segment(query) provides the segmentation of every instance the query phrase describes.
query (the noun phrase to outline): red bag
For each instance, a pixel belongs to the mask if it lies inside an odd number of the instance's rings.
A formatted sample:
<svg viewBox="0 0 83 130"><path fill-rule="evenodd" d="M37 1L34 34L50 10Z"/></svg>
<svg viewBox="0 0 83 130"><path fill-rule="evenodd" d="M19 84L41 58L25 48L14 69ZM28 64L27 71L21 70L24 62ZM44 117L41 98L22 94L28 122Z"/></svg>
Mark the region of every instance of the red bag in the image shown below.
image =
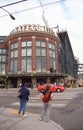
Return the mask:
<svg viewBox="0 0 83 130"><path fill-rule="evenodd" d="M43 102L49 102L51 98L51 94L50 91L46 91L42 99Z"/></svg>

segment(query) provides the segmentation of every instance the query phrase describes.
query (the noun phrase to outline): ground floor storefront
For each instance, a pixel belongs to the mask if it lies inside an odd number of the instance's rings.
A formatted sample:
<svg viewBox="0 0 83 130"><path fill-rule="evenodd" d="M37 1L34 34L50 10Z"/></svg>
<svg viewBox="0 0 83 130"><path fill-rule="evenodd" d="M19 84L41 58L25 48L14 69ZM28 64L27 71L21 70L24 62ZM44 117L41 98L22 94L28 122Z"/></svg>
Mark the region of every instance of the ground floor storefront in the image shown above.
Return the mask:
<svg viewBox="0 0 83 130"><path fill-rule="evenodd" d="M29 75L24 75L26 74L22 75L10 75L6 78L5 87L10 88L15 88L19 87L19 84L23 84L26 83L27 85L27 87L32 88L32 89L36 87L40 84L44 84L48 82L51 83L58 83L56 84L61 83L65 83L65 76L61 75L51 74L37 74L31 75L33 74Z"/></svg>

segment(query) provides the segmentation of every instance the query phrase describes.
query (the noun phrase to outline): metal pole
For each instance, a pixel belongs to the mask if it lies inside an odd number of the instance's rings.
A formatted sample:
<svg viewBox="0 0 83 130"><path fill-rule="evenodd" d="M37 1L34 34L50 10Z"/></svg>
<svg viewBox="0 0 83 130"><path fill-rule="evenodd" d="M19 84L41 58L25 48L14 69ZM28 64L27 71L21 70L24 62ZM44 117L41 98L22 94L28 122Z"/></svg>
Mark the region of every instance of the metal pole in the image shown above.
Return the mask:
<svg viewBox="0 0 83 130"><path fill-rule="evenodd" d="M1 9L8 13L12 20L15 20L15 17L5 9L1 7L0 6Z"/></svg>

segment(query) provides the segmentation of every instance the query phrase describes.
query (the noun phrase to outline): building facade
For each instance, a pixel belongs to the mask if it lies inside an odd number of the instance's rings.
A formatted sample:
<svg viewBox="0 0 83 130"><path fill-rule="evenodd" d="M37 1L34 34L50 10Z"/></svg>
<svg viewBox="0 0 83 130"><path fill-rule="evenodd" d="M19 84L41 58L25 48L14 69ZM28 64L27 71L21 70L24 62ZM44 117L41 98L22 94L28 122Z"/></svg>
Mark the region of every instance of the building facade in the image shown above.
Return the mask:
<svg viewBox="0 0 83 130"><path fill-rule="evenodd" d="M65 69L64 67L63 62L59 62L60 58L59 57L59 49L61 42L61 40L59 36L55 35L55 33L51 29L44 26L36 25L32 24L24 24L26 25L19 26L12 30L8 36L1 36L0 39L0 53L1 51L0 60L0 67L1 75L5 81L5 85L9 87L17 87L19 83L28 83L32 84L33 87L37 87L37 84L41 83L52 82L50 83L57 82L64 82L65 78L66 71L64 70L69 68L66 67ZM70 51L71 59L75 57L73 55ZM70 69L72 72L72 65ZM64 59L65 61L65 57L63 57ZM62 69L62 65L63 67L64 69Z"/></svg>

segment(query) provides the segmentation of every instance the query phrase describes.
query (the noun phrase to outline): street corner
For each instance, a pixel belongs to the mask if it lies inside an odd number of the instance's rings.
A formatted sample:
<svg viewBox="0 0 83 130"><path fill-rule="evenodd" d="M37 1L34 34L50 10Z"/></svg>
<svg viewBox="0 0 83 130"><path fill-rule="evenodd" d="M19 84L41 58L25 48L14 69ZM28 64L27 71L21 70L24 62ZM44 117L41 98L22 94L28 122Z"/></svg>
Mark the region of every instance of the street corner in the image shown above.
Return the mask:
<svg viewBox="0 0 83 130"><path fill-rule="evenodd" d="M10 112L12 115L18 115L18 110L14 109L11 109ZM28 116L28 112L24 113L27 115L25 116Z"/></svg>
<svg viewBox="0 0 83 130"><path fill-rule="evenodd" d="M13 110L15 109L12 110L11 108L10 113L13 115L17 115L18 114L18 110Z"/></svg>

